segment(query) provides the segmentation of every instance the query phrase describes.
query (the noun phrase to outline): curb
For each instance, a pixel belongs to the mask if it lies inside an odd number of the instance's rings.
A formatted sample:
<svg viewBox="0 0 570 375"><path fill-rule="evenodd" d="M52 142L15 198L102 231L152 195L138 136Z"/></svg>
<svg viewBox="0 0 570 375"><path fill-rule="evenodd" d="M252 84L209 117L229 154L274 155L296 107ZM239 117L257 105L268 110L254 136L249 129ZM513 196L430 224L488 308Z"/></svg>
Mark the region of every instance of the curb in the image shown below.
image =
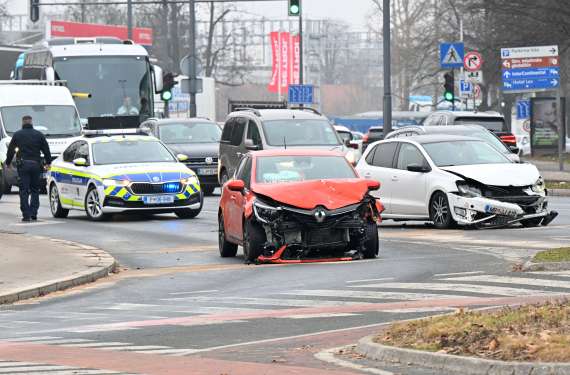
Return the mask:
<svg viewBox="0 0 570 375"><path fill-rule="evenodd" d="M528 261L522 266L522 271L527 272L553 271L561 271L570 270L570 262L551 262L537 263Z"/></svg>
<svg viewBox="0 0 570 375"><path fill-rule="evenodd" d="M570 197L570 189L548 189L548 196L569 197Z"/></svg>
<svg viewBox="0 0 570 375"><path fill-rule="evenodd" d="M386 346L372 342L375 335L362 338L358 343L356 348L356 352L367 357L367 358L390 363L400 363L410 365L414 365L442 371L472 375L501 375L505 374L530 375L562 375L570 373L570 364L566 363L549 363L509 362L443 354Z"/></svg>
<svg viewBox="0 0 570 375"><path fill-rule="evenodd" d="M23 300L43 296L55 292L64 290L73 287L93 282L108 275L116 270L118 264L114 258L108 253L100 249L70 241L53 239L37 236L33 236L34 238L48 240L83 251L85 257L94 258L98 258L97 265L91 266L89 270L81 272L68 278L54 279L46 282L28 286L19 290L16 290L0 296L0 305L14 303Z"/></svg>

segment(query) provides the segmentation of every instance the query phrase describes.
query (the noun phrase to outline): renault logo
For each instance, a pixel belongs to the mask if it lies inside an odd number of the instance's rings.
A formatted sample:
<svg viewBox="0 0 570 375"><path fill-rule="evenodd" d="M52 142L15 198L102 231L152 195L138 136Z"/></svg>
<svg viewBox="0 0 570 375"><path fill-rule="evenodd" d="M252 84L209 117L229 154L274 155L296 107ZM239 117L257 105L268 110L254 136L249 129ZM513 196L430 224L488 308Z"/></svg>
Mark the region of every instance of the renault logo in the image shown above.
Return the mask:
<svg viewBox="0 0 570 375"><path fill-rule="evenodd" d="M212 164L213 162L213 158L211 157L206 157L205 160L206 164Z"/></svg>
<svg viewBox="0 0 570 375"><path fill-rule="evenodd" d="M318 223L322 223L325 219L326 217L326 213L324 209L320 208L316 210L313 215Z"/></svg>

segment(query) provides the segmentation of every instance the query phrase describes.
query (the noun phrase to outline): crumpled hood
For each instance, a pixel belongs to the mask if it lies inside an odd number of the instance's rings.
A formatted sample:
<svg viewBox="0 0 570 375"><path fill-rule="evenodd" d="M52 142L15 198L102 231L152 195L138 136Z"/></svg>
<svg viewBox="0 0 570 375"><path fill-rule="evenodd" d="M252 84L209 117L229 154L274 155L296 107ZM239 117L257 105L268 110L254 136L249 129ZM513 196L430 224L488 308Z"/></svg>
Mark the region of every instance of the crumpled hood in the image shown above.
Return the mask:
<svg viewBox="0 0 570 375"><path fill-rule="evenodd" d="M359 203L368 191L368 186L366 180L360 179L339 179L337 180L318 180L298 182L271 184L257 184L252 187L254 193L266 196L276 201L286 205L309 210L321 205L330 210L334 210L340 208L353 204Z"/></svg>
<svg viewBox="0 0 570 375"><path fill-rule="evenodd" d="M459 166L441 167L440 169L458 174L465 177L475 180L485 185L500 186L527 186L534 185L540 176L538 169L534 165L526 163L516 164L515 163L509 164L487 164Z"/></svg>
<svg viewBox="0 0 570 375"><path fill-rule="evenodd" d="M133 164L110 166L105 169L105 177L121 180L128 180L134 182L145 182L152 183L181 180L181 178L185 178L193 174L193 172L181 163L136 163L138 164Z"/></svg>

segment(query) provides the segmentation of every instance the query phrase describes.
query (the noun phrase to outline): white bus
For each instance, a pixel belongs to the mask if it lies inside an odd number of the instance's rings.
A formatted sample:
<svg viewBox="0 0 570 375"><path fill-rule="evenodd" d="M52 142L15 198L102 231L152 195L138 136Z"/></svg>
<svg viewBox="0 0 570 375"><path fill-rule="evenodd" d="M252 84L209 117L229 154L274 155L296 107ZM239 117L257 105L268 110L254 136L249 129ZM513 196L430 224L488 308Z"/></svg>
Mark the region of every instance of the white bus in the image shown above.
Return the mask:
<svg viewBox="0 0 570 375"><path fill-rule="evenodd" d="M53 81L58 80L66 81L68 86L74 97L83 122L90 117L113 116L138 116L142 120L155 116L154 101L154 93L162 90L163 80L161 68L150 63L148 52L144 47L116 38L102 37L100 38L58 38L44 41L25 52L23 67L15 78L23 80L33 79Z"/></svg>

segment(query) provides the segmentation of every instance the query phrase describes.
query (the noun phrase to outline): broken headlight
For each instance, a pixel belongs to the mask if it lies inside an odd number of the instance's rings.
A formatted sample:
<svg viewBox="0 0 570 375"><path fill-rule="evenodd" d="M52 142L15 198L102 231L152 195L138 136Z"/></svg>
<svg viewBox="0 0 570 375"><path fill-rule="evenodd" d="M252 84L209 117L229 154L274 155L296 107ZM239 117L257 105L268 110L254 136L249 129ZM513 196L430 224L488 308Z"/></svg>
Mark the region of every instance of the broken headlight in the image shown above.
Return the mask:
<svg viewBox="0 0 570 375"><path fill-rule="evenodd" d="M274 220L279 216L282 207L275 207L256 199L253 205L254 212L256 219L261 222L266 223L270 222Z"/></svg>
<svg viewBox="0 0 570 375"><path fill-rule="evenodd" d="M545 185L544 181L542 177L539 177L539 178L532 187L532 190L533 192L541 194L545 192Z"/></svg>
<svg viewBox="0 0 570 375"><path fill-rule="evenodd" d="M470 185L464 181L457 181L456 185L457 183L458 190L461 196L473 198L474 197L478 197L482 196L482 194L481 189L472 185Z"/></svg>

